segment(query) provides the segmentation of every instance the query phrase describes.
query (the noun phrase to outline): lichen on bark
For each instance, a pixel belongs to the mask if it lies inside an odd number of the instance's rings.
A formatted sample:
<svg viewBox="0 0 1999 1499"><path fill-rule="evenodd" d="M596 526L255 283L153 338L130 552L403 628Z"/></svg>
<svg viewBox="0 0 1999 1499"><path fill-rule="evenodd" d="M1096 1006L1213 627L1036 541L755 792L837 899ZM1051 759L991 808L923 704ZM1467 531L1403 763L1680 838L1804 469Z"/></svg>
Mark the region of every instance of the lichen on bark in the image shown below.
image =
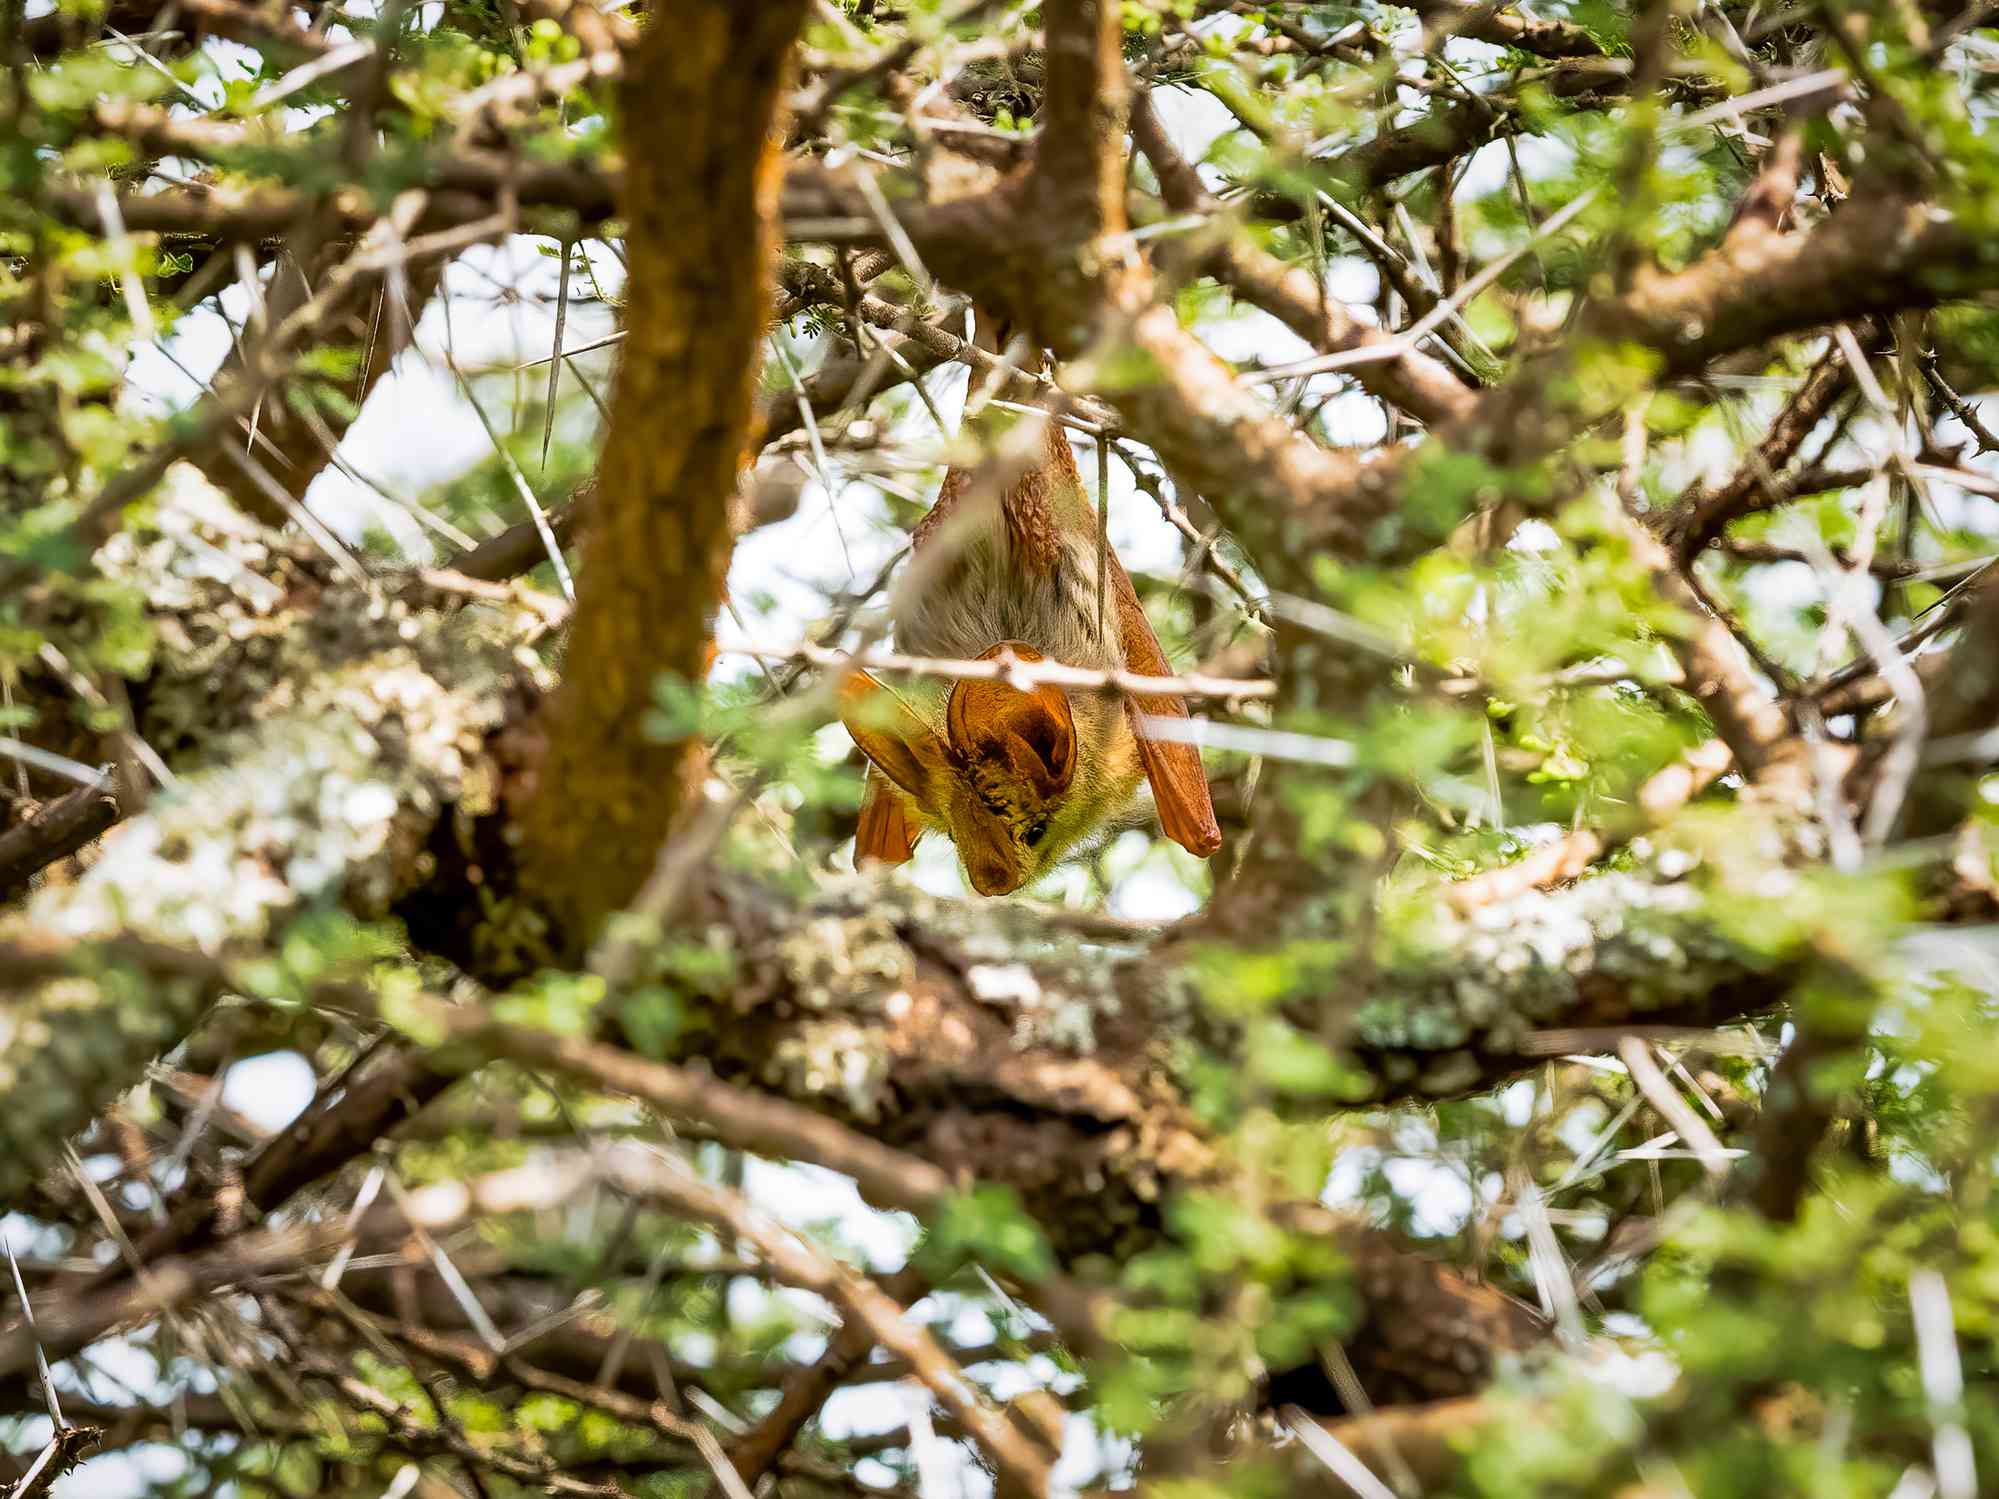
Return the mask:
<svg viewBox="0 0 1999 1499"><path fill-rule="evenodd" d="M1353 1015L1354 1052L1377 1080L1379 1097L1456 1095L1485 1086L1538 1056L1535 1031L1595 1023L1621 1025L1682 1016L1697 1024L1726 1019L1783 997L1786 956L1754 952L1716 928L1707 894L1693 879L1668 877L1655 869L1602 873L1560 890L1529 890L1501 904L1460 915L1434 899L1424 906L1430 918L1422 937L1386 962L1369 996Z"/></svg>
<svg viewBox="0 0 1999 1499"><path fill-rule="evenodd" d="M21 1192L58 1143L84 1127L151 1059L179 1041L226 990L208 979L137 972L119 959L119 946L135 940L223 959L257 949L290 915L323 905L374 917L426 873L422 852L433 822L483 774L487 737L503 723L511 682L536 669L515 622L499 611L467 609L447 618L413 606L388 589L325 588L314 569L287 560L262 533L187 471L166 488L150 531L108 544L100 561L107 574L142 588L157 610L164 650L146 689L138 730L170 747L198 745L142 813L110 832L96 856L74 880L48 880L0 923L0 943L72 955L73 974L12 984L0 971L0 1202Z"/></svg>
<svg viewBox="0 0 1999 1499"><path fill-rule="evenodd" d="M1139 941L1085 941L1020 908L947 906L891 880L853 879L796 906L749 882L718 883L695 923L726 933L734 971L708 1025L687 1041L722 1074L853 1121L949 1169L1018 1187L1049 1225L1072 1222L1108 1239L1145 1218L1157 1197L1227 1170L1176 1061L1190 1045L1223 1057L1242 1052L1245 1036L1231 1009L1203 1004L1194 959L1198 928ZM1713 1024L1778 1002L1796 964L1782 952L1757 954L1714 926L1695 870L1658 860L1551 892L1532 892L1468 918L1443 911L1385 945L1359 996L1330 988L1284 996L1283 1014L1339 1037L1353 1067L1341 1103L1464 1095L1495 1086L1545 1058L1545 1031L1659 1021Z"/></svg>

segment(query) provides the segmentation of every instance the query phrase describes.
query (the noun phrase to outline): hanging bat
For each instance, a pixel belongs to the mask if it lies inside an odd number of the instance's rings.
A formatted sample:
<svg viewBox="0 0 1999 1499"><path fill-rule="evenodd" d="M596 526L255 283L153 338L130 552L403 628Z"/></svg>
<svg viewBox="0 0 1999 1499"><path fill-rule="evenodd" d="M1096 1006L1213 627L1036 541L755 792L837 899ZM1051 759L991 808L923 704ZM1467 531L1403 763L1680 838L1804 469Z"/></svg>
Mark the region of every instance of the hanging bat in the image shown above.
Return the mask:
<svg viewBox="0 0 1999 1499"><path fill-rule="evenodd" d="M954 841L970 887L985 896L1009 894L1036 879L1097 831L1126 817L1147 780L1165 835L1204 858L1220 845L1220 833L1197 747L1148 738L1140 732L1142 716L1187 716L1179 696L1132 698L1042 684L1026 692L1002 680L918 681L891 686L867 672L855 672L842 687L842 718L870 763L857 833L856 862L905 863L925 831L941 830ZM992 504L966 504L972 477L965 469L948 471L937 501L913 536L913 556L921 561L947 525L957 552L912 598L897 597L894 622L898 650L933 658L985 660L1010 650L1017 659L1160 676L1172 674L1127 573L1100 537L1069 443L1057 423L1047 419L1045 456Z"/></svg>

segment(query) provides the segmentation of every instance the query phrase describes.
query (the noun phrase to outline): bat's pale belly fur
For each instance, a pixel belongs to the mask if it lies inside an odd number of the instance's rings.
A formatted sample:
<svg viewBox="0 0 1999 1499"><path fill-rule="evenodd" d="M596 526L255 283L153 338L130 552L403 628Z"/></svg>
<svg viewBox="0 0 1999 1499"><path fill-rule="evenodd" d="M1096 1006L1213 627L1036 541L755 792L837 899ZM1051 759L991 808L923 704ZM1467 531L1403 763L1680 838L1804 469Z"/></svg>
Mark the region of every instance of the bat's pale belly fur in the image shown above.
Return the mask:
<svg viewBox="0 0 1999 1499"><path fill-rule="evenodd" d="M913 655L956 660L977 659L1000 641L1020 641L1054 661L1089 670L1120 671L1127 665L1107 599L1104 629L1098 627L1096 536L1062 534L1054 567L1033 573L1007 556L1013 543L995 505L990 523L968 538L949 573L896 620L897 649ZM1036 851L1041 871L1079 851L1088 833L1114 833L1142 818L1145 810L1137 797L1144 778L1135 737L1121 700L1112 694L1078 691L1068 694L1078 742L1078 774ZM942 695L933 703L911 704L942 731Z"/></svg>
<svg viewBox="0 0 1999 1499"><path fill-rule="evenodd" d="M898 646L911 653L951 659L974 659L999 640L1023 640L1056 661L1092 670L1121 670L1126 662L1111 619L1099 629L1095 537L1061 537L1055 567L1039 574L1010 561L1011 540L994 507L992 523L970 538L945 579L925 593L896 623Z"/></svg>

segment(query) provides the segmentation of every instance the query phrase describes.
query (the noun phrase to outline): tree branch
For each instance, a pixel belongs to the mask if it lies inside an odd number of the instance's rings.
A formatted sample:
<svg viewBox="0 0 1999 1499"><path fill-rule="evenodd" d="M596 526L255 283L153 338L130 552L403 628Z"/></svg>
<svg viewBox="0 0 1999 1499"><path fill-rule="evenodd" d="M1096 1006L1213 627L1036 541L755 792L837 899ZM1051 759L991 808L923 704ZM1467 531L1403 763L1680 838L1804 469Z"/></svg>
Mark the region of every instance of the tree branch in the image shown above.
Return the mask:
<svg viewBox="0 0 1999 1499"><path fill-rule="evenodd" d="M769 314L777 159L774 129L782 75L805 8L802 0L758 6L750 17L716 0L681 0L646 26L626 73L626 173L622 194L631 257L627 327L610 424L583 551L583 586L569 645L570 670L544 718L547 743L534 795L522 814L520 852L525 883L562 924L561 942L580 948L603 917L636 892L700 762L695 742L653 743L645 730L657 678L700 679L731 548L730 499L749 434L758 344Z"/></svg>
<svg viewBox="0 0 1999 1499"><path fill-rule="evenodd" d="M43 807L15 827L0 834L0 903L6 903L36 872L82 848L123 816L115 786L108 779L104 784L80 787Z"/></svg>
<svg viewBox="0 0 1999 1499"><path fill-rule="evenodd" d="M1006 1481L1028 1495L1046 1499L1051 1484L1049 1459L1003 1415L990 1408L928 1331L907 1319L902 1307L870 1279L856 1275L789 1232L766 1221L739 1194L700 1181L684 1163L656 1157L643 1170L625 1173L621 1185L672 1205L752 1245L781 1281L822 1295L840 1307L849 1320L863 1326L876 1344L906 1360L915 1376L976 1443Z"/></svg>
<svg viewBox="0 0 1999 1499"><path fill-rule="evenodd" d="M468 610L441 627L394 598L322 613L324 581L215 497L185 493L162 503L178 510L174 545L104 551L106 571L150 597L187 604L178 627L192 633L185 664L157 672L148 686L142 734L169 755L193 738L204 755L117 833L115 855L97 860L74 884L41 889L0 922L0 938L46 946L54 939L87 945L61 975L31 973L0 988L0 1200L19 1198L59 1142L82 1128L159 1053L174 1045L229 987L209 974L185 973L135 984L121 949L87 950L92 941L137 938L218 955L261 944L298 908L319 900L341 900L359 914L378 914L420 877L414 854L476 760L482 737L502 724L519 667L504 614ZM390 696L360 689L378 671L401 684ZM218 558L231 561L226 583L215 582Z"/></svg>
<svg viewBox="0 0 1999 1499"><path fill-rule="evenodd" d="M1228 287L1240 299L1267 312L1323 353L1380 347L1394 342L1392 334L1354 319L1312 275L1242 241L1239 235L1227 233L1200 257L1200 268ZM1358 366L1357 376L1362 386L1429 424L1467 415L1476 397L1444 364L1411 349L1384 360ZM1159 178L1166 203L1177 213L1212 215L1220 211L1193 166L1171 144L1146 93L1139 96L1132 109L1133 136Z"/></svg>
<svg viewBox="0 0 1999 1499"><path fill-rule="evenodd" d="M1816 492L1816 487L1832 487L1828 481L1845 475L1810 476L1787 482L1778 476L1851 385L1851 374L1837 347L1824 354L1744 463L1729 480L1712 490L1696 487L1684 494L1659 528L1676 555L1688 559L1714 541L1735 520L1794 495Z"/></svg>

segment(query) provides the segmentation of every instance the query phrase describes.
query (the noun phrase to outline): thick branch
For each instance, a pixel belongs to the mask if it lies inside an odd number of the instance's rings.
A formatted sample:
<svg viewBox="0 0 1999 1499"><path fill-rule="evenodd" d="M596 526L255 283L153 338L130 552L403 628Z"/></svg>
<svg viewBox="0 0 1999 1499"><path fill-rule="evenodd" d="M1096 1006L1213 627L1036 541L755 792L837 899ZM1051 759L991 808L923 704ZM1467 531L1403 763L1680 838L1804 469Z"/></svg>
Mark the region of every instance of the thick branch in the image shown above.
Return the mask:
<svg viewBox="0 0 1999 1499"><path fill-rule="evenodd" d="M1050 0L1041 133L1033 163L1033 191L1039 205L1052 216L1051 228L1077 247L1125 228L1123 138L1128 90L1119 45L1122 32L1121 9L1113 0Z"/></svg>
<svg viewBox="0 0 1999 1499"><path fill-rule="evenodd" d="M503 688L518 672L509 629L483 610L440 623L393 599L321 608L323 581L297 565L195 479L161 503L177 542L141 548L119 541L99 553L104 570L164 605L186 605L174 618L184 647L148 684L140 732L181 768L181 777L117 832L114 847L71 885L41 889L0 926L0 937L45 947L55 938L87 949L60 977L38 972L14 982L0 975L0 1201L19 1197L62 1140L82 1128L228 990L202 973L138 980L117 949L88 950L93 940L141 938L220 956L264 941L297 909L335 900L364 915L379 914L420 875L413 855L507 709ZM214 582L221 557L230 560L227 584ZM194 765L180 752L192 742L202 753Z"/></svg>
<svg viewBox="0 0 1999 1499"><path fill-rule="evenodd" d="M1391 345L1393 336L1380 328L1358 322L1308 271L1288 264L1231 233L1203 255L1199 266L1244 301L1274 316L1316 348L1326 353ZM1363 386L1428 424L1467 415L1475 395L1441 363L1420 351L1411 350L1359 367L1356 374ZM1218 208L1195 169L1174 147L1162 127L1149 96L1141 96L1132 109L1133 138L1155 168L1166 202L1177 213L1214 214Z"/></svg>
<svg viewBox="0 0 1999 1499"><path fill-rule="evenodd" d="M1778 477L1812 432L1829 413L1850 384L1851 375L1838 348L1829 349L1772 424L1762 441L1728 481L1712 489L1697 488L1683 496L1662 527L1669 544L1681 558L1692 556L1722 534L1732 520L1777 503L1787 496L1816 492L1805 484L1822 485L1825 481L1816 474L1789 482Z"/></svg>
<svg viewBox="0 0 1999 1499"><path fill-rule="evenodd" d="M1733 240L1680 272L1642 271L1626 299L1604 305L1587 324L1599 337L1631 339L1663 354L1669 372L1688 372L1719 356L1823 324L1930 306L1992 287L1999 271L1963 218L1925 199L1879 195L1851 198L1815 228L1795 233L1768 232Z"/></svg>
<svg viewBox="0 0 1999 1499"><path fill-rule="evenodd" d="M1636 558L1647 570L1659 595L1681 609L1688 619L1687 631L1673 643L1685 673L1685 687L1698 699L1739 766L1769 794L1796 800L1810 790L1804 747L1790 714L1778 703L1723 620L1712 613L1670 549L1635 519L1627 524L1626 535Z"/></svg>
<svg viewBox="0 0 1999 1499"><path fill-rule="evenodd" d="M80 787L39 810L16 826L0 834L0 902L5 902L35 873L87 844L122 817L116 787L108 783Z"/></svg>
<svg viewBox="0 0 1999 1499"><path fill-rule="evenodd" d="M1510 8L1499 8L1466 0L1420 0L1414 9L1434 30L1445 35L1457 35L1550 58L1602 57L1603 49L1591 34L1574 23L1527 17Z"/></svg>
<svg viewBox="0 0 1999 1499"><path fill-rule="evenodd" d="M684 0L655 14L631 59L626 80L627 167L623 195L630 266L630 302L613 412L583 551L583 584L562 687L546 716L547 752L521 826L524 879L577 943L639 888L698 761L694 742L653 743L645 730L655 682L665 675L695 682L703 673L713 612L720 601L731 543L730 500L750 430L757 349L770 307L776 109L787 55L805 10L803 0L785 0L744 13L714 0Z"/></svg>

